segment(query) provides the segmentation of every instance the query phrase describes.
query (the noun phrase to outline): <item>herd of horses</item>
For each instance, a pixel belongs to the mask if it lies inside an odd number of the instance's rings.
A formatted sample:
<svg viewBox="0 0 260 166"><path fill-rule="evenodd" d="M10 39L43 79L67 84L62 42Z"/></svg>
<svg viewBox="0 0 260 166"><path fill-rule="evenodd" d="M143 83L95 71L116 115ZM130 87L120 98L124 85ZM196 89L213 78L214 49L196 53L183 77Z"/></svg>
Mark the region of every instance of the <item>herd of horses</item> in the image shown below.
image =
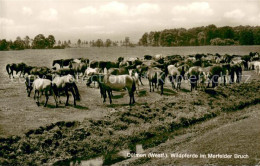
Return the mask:
<svg viewBox="0 0 260 166"><path fill-rule="evenodd" d="M138 91L140 85L144 85L141 79L148 78L149 84L150 92L160 88L160 94L163 95L163 91L166 80L169 80L173 89L181 90L181 84L184 79L190 82L191 91L197 87L208 88L211 84L213 88L219 85L219 78L225 86L228 83L241 82L242 74L242 70L255 70L258 76L260 73L260 57L258 52L250 52L250 54L242 56L238 55L200 54L185 56L176 55L166 56L159 54L153 56L145 54L143 58L128 58L120 57L115 61L97 61L84 58L72 59L67 59L53 60L52 68L44 67L30 66L23 63L14 63L6 65L6 70L10 78L14 78L14 71L21 77L25 77L25 83L28 96L30 98L31 91L34 90L34 98L39 107L41 95L45 94L46 100L44 106L46 106L50 95L53 95L56 103L56 108L61 103L60 96L63 92L67 96L66 105L68 105L69 97L69 92L71 92L74 100L74 106L76 106L76 100L80 100L80 96L76 81L79 77L87 79L87 88L93 83L97 82L104 103L109 96L110 103L112 103L112 91L116 91L127 90L129 94L130 100L129 104L135 104L134 93Z"/></svg>

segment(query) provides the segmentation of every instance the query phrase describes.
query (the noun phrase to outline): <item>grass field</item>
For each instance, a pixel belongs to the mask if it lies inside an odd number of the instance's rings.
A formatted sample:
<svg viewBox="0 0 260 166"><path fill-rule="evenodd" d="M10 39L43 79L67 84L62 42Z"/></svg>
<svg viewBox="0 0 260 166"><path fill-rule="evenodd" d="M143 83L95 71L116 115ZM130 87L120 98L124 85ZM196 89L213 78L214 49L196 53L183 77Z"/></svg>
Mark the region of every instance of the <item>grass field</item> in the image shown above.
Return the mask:
<svg viewBox="0 0 260 166"><path fill-rule="evenodd" d="M145 150L170 151L182 152L182 149L191 152L216 152L220 142L227 146L238 146L229 142L234 140L244 146L234 148L232 152L220 148L218 153L241 153L244 147L253 148L252 144L256 146L256 138L252 136L260 131L252 126L259 123L252 115L259 117L259 104L255 106L260 100L260 78L252 71L247 71L242 74L251 76L248 83L230 85L204 91L189 92L189 83L183 83L180 91L172 90L169 82L165 87L165 95L161 96L156 90L150 93L148 87L148 81L144 80L145 86L141 86L136 98L137 103L133 106L128 106L129 96L125 91L114 93L113 104L103 103L97 88L93 87L87 88L84 81L77 83L82 99L77 103L77 107L70 106L64 107L65 97L61 97L63 102L59 108L54 108L54 100L52 96L46 109L42 105L38 107L32 97L27 97L24 84L18 82L18 77L11 81L8 77L4 68L7 63L22 61L30 65L44 65L50 67L52 60L62 58L61 52L51 52L52 58L45 58L50 55L50 50L34 50L23 57L20 52L10 52L2 54L0 63L3 67L1 71L0 108L0 132L1 140L0 163L21 163L26 162L26 164L58 163L67 164L73 161L81 161L103 156L105 164L111 164L122 160L122 156L118 156L118 152L125 149L135 152L135 146L140 143ZM181 142L173 147L156 149L164 145L168 146L169 140L175 141L174 133L186 137L185 132L195 136L189 139L197 145L200 140L202 147L189 145L189 143ZM142 164L172 164L171 160L162 161L158 160L137 161L130 162ZM198 164L204 164L217 163L211 159L205 162L191 161ZM244 164L255 164L259 159L251 158ZM73 51L69 50L64 54L64 59L72 56ZM184 161L173 161L177 164L189 164ZM229 114L226 112L233 112L241 110L240 114ZM84 53L81 49L75 57L79 57ZM240 118L242 123L230 123ZM196 136L196 131L201 132L203 136ZM230 138L225 135L233 131ZM135 53L127 52L127 57ZM117 54L113 58L115 59L122 54ZM247 114L243 120L243 111ZM201 126L192 127L203 122ZM143 49L140 55L147 52ZM226 136L213 137L220 134ZM237 164L232 159L231 164ZM246 111L241 109L249 107ZM259 153L254 154L259 158ZM225 115L230 116L226 120ZM240 133L240 127L244 132ZM32 59L34 52L36 56ZM103 57L97 55L98 59ZM72 99L68 102L72 104ZM220 162L216 164L224 164Z"/></svg>

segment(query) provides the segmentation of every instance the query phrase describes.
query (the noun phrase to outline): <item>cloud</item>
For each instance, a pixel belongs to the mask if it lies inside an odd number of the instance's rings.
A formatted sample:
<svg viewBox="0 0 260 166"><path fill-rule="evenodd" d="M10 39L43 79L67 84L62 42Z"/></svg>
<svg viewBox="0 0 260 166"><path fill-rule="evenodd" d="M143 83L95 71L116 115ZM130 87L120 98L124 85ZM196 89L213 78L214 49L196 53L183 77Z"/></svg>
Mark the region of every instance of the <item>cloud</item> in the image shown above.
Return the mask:
<svg viewBox="0 0 260 166"><path fill-rule="evenodd" d="M137 6L138 7L133 7L131 13L133 15L144 15L155 14L160 12L160 8L157 4L147 3L143 3Z"/></svg>
<svg viewBox="0 0 260 166"><path fill-rule="evenodd" d="M75 12L77 15L77 13L84 14L92 14L93 15L98 13L97 9L91 6L87 6L89 7L82 8Z"/></svg>
<svg viewBox="0 0 260 166"><path fill-rule="evenodd" d="M0 25L3 26L9 26L14 25L14 21L12 19L8 19L6 18L0 17Z"/></svg>
<svg viewBox="0 0 260 166"><path fill-rule="evenodd" d="M225 18L239 20L245 17L245 13L240 10L241 9L237 9L229 12L226 12L224 15Z"/></svg>
<svg viewBox="0 0 260 166"><path fill-rule="evenodd" d="M204 15L209 16L213 14L214 13L212 9L211 10L210 6L208 2L194 2L192 3L184 6L182 5L178 5L172 8L172 13L175 15Z"/></svg>
<svg viewBox="0 0 260 166"><path fill-rule="evenodd" d="M87 25L85 26L81 27L83 26L77 27L72 27L71 30L81 30L79 31L86 30L97 30L103 28L103 26L95 25Z"/></svg>
<svg viewBox="0 0 260 166"><path fill-rule="evenodd" d="M58 13L56 9L50 8L50 9L42 11L40 15L40 19L41 19L45 21L54 21L58 19Z"/></svg>
<svg viewBox="0 0 260 166"><path fill-rule="evenodd" d="M82 8L74 12L76 14L97 14L100 16L105 16L105 17L110 15L127 16L137 16L146 15L155 14L160 12L160 8L157 4L147 3L142 3L136 6L129 7L129 6L124 3L113 1L108 3L95 8L96 7L90 6L88 6L84 8Z"/></svg>
<svg viewBox="0 0 260 166"><path fill-rule="evenodd" d="M115 14L126 15L128 10L128 6L123 3L117 2L118 1L115 1L111 2L105 5L103 5L99 8L99 12L102 14Z"/></svg>
<svg viewBox="0 0 260 166"><path fill-rule="evenodd" d="M27 7L23 7L22 9L22 13L25 15L29 16L33 14L33 12L31 8Z"/></svg>

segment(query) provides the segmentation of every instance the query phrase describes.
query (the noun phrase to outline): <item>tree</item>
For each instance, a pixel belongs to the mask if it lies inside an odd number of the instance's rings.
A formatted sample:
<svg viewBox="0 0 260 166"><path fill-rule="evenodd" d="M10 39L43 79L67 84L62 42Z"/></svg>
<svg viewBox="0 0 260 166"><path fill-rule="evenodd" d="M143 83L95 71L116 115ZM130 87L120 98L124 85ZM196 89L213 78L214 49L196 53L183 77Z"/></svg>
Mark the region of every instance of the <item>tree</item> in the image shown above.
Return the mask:
<svg viewBox="0 0 260 166"><path fill-rule="evenodd" d="M206 36L204 32L200 32L199 34L198 32L198 41L199 45L205 45L206 40Z"/></svg>
<svg viewBox="0 0 260 166"><path fill-rule="evenodd" d="M8 50L8 41L7 43L6 39L2 39L4 40L0 40L0 50Z"/></svg>
<svg viewBox="0 0 260 166"><path fill-rule="evenodd" d="M53 48L53 47L55 44L56 43L55 38L53 35L49 35L47 39L46 37L46 42L47 48Z"/></svg>
<svg viewBox="0 0 260 166"><path fill-rule="evenodd" d="M30 40L29 36L26 36L24 39L25 48L27 49L30 48Z"/></svg>
<svg viewBox="0 0 260 166"><path fill-rule="evenodd" d="M129 37L125 37L125 41L124 41L126 48L130 43L130 38Z"/></svg>
<svg viewBox="0 0 260 166"><path fill-rule="evenodd" d="M254 44L256 45L260 45L260 29L259 29L255 31L254 34Z"/></svg>
<svg viewBox="0 0 260 166"><path fill-rule="evenodd" d="M139 39L139 44L144 46L148 46L148 33L146 33L148 32L144 33L140 40Z"/></svg>
<svg viewBox="0 0 260 166"><path fill-rule="evenodd" d="M105 43L105 44L106 47L110 47L112 43L113 42L109 39L107 39Z"/></svg>
<svg viewBox="0 0 260 166"><path fill-rule="evenodd" d="M35 36L34 41L33 39L32 47L35 49L42 49L46 48L46 42L45 38L43 34L38 34L40 35Z"/></svg>
<svg viewBox="0 0 260 166"><path fill-rule="evenodd" d="M16 50L21 50L25 49L25 44L23 40L22 41L20 37L17 37L17 38L12 45L12 48Z"/></svg>
<svg viewBox="0 0 260 166"><path fill-rule="evenodd" d="M245 29L241 31L240 34L239 43L242 45L252 45L254 44L254 40L253 31L250 29Z"/></svg>
<svg viewBox="0 0 260 166"><path fill-rule="evenodd" d="M59 47L61 45L61 41L59 39L58 43Z"/></svg>
<svg viewBox="0 0 260 166"><path fill-rule="evenodd" d="M77 42L78 47L82 46L81 45L81 40L79 38Z"/></svg>
<svg viewBox="0 0 260 166"><path fill-rule="evenodd" d="M95 43L96 46L99 47L103 47L103 41L100 39L98 39Z"/></svg>
<svg viewBox="0 0 260 166"><path fill-rule="evenodd" d="M71 45L71 41L69 39L68 41L68 45Z"/></svg>

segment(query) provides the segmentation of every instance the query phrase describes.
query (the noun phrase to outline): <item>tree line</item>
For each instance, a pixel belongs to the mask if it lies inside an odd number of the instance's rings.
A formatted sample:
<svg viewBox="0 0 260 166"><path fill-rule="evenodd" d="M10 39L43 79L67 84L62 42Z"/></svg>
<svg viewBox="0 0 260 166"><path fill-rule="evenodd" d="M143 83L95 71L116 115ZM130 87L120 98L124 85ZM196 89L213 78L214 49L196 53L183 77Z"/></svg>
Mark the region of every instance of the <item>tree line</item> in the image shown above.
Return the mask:
<svg viewBox="0 0 260 166"><path fill-rule="evenodd" d="M145 32L139 40L138 44L142 46L193 46L216 45L260 45L260 27L258 26L254 27L250 26L240 26L232 27L228 26L218 27L212 24L207 26L198 27L187 29L183 28L171 29L165 29L161 31L157 31Z"/></svg>
<svg viewBox="0 0 260 166"><path fill-rule="evenodd" d="M106 39L104 42L102 39L92 40L88 42L89 41L84 41L82 42L79 38L77 42L77 47L87 46L92 47L114 47L118 46L133 47L136 45L134 44L130 41L130 37L125 37L125 39L123 40L117 41L113 41L110 39Z"/></svg>
<svg viewBox="0 0 260 166"><path fill-rule="evenodd" d="M63 45L59 45L55 46L56 42L55 37L52 35L48 35L50 36L46 37L42 34L39 34L36 36L32 39L31 40L29 36L27 36L22 39L22 38L18 36L15 41L9 40L11 41L8 41L5 39L0 40L0 50L14 50L33 49L46 49L61 48L66 47Z"/></svg>
<svg viewBox="0 0 260 166"><path fill-rule="evenodd" d="M8 41L5 39L0 40L0 51L13 50L35 49L62 49L70 47L103 47L122 46L131 47L135 46L134 44L130 42L130 38L129 37L125 37L125 39L120 41L113 41L110 39L106 39L104 42L102 39L92 40L88 42L89 41L83 41L79 38L76 43L71 43L71 41L70 40L66 41L60 41L59 39L57 43L53 35L48 35L50 36L46 37L42 34L39 34L36 36L32 39L31 40L29 36L27 36L22 39L22 38L18 36L15 41L10 40Z"/></svg>

